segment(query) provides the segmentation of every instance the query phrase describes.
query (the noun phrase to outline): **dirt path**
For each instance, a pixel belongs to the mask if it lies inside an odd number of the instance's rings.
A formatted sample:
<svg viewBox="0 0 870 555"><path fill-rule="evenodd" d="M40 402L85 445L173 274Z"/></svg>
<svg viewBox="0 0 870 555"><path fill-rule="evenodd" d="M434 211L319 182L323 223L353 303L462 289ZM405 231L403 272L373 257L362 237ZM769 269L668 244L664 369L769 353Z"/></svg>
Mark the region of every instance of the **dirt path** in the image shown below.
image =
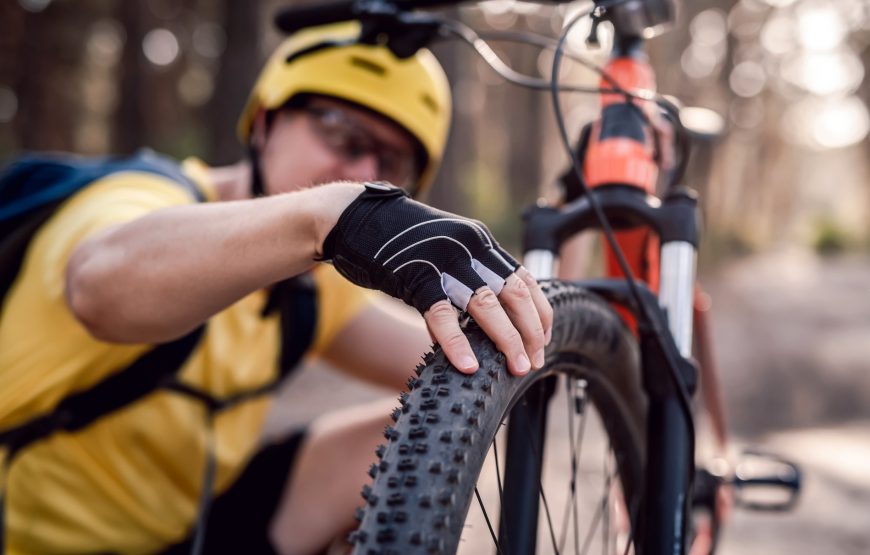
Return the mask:
<svg viewBox="0 0 870 555"><path fill-rule="evenodd" d="M793 513L783 515L737 512L722 542L722 553L738 555L771 554L831 554L854 555L870 553L870 259L856 255L822 259L803 251L787 251L740 261L718 273L707 285L714 297L714 320L722 382L731 425L738 444L748 444L770 450L799 462L805 475L802 502Z"/></svg>

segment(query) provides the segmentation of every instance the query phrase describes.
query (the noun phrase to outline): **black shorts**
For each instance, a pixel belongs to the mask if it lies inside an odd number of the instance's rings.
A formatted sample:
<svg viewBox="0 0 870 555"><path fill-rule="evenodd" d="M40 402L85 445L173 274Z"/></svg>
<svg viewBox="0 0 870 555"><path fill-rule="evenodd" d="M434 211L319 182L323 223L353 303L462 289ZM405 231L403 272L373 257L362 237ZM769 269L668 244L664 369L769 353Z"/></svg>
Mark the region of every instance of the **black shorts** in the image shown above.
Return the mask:
<svg viewBox="0 0 870 555"><path fill-rule="evenodd" d="M228 553L265 554L276 554L269 538L269 526L280 501L305 434L303 430L292 434L287 438L265 446L253 457L240 476L227 490L213 501L207 521L203 553L208 554ZM193 535L184 540L160 553L164 555L186 555L192 552Z"/></svg>

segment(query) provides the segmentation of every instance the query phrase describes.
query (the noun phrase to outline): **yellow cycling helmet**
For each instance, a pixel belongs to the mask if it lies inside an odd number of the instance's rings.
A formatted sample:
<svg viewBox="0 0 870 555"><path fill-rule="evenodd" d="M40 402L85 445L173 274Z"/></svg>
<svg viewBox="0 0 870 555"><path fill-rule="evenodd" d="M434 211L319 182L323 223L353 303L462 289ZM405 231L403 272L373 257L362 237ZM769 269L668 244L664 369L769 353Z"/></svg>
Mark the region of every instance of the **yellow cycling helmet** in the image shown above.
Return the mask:
<svg viewBox="0 0 870 555"><path fill-rule="evenodd" d="M358 45L330 47L314 50L287 61L291 56L320 43L355 39L361 34L359 21L308 28L293 34L278 47L262 70L239 121L238 132L241 140L247 144L256 113L261 109L270 110L278 109L298 94L319 94L346 100L374 111L397 123L419 141L425 151L426 159L416 191L424 190L431 182L442 158L451 116L451 101L449 85L445 73L432 53L424 48L407 59L400 59L384 46Z"/></svg>

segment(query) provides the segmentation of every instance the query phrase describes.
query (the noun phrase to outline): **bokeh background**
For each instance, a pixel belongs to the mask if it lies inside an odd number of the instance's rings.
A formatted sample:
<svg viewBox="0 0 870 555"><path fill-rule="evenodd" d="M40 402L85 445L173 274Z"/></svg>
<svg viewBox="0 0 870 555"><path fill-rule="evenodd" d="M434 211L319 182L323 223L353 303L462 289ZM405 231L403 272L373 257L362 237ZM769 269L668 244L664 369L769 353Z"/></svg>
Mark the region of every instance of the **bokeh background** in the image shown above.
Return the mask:
<svg viewBox="0 0 870 555"><path fill-rule="evenodd" d="M700 268L702 280L713 299L713 328L734 452L753 444L795 458L806 470L804 501L792 515L736 514L722 544L725 553L870 553L870 212L870 157L867 68L870 61L870 2L864 0L694 0L683 3L677 27L649 44L661 91L695 108L691 122L700 132L686 184L701 190L706 228ZM234 135L236 118L262 62L280 39L269 22L280 2L269 0L0 0L0 159L24 150L61 150L89 154L126 153L144 145L177 157L198 156L213 165L234 162L244 154ZM558 142L548 96L506 85L463 44L445 43L434 48L451 77L456 108L446 160L430 199L435 205L485 220L508 247L517 248L521 207L554 191L555 178L565 169L566 158ZM527 30L554 36L582 2L556 8L503 0L494 0L449 12L478 29ZM337 404L383 394L354 384L320 366L308 369L292 383L275 419L306 420L330 399ZM497 49L518 71L548 73L551 55L526 46L498 44ZM576 95L564 98L572 134L596 113L596 98ZM590 50L585 43L588 26L580 25L569 41L573 52L605 62L608 32L602 30L603 48ZM595 74L569 63L563 79L578 84L595 84Z"/></svg>

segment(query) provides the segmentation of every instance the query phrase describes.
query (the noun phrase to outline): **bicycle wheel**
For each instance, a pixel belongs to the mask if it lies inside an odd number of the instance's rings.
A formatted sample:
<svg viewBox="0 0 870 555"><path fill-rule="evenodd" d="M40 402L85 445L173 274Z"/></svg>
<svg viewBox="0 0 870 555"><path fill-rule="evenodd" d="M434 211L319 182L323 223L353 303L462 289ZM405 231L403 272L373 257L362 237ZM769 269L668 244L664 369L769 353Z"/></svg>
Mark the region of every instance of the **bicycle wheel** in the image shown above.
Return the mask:
<svg viewBox="0 0 870 555"><path fill-rule="evenodd" d="M637 342L620 319L601 298L568 283L553 282L543 286L556 314L545 367L520 378L508 375L504 357L472 322L465 327L481 368L471 377L456 372L439 348L425 357L416 377L409 380L409 393L403 393L393 417L397 425L384 431L389 444L378 447L379 463L372 466L373 484L362 489L366 507L358 512L360 527L350 536L356 554L456 553L472 500L480 498L476 486L488 454L497 457L499 451L491 452L497 432L515 405L525 403L525 394L532 388L539 388L563 375L569 385L581 386L600 418L612 462L624 505L632 515L641 490L643 457L640 438L644 419L644 399L640 386ZM510 543L510 531L504 530L498 539L494 527L503 510L490 510L486 520L493 552L524 552L501 542ZM571 460L574 475L565 477L564 487L576 491L576 460ZM529 449L544 449L546 436L530 437ZM553 552L559 551L551 521L549 533L541 536L553 538ZM502 490L502 479L498 475L498 495L500 501L511 492ZM576 492L572 499L590 499L587 492ZM539 475L524 477L540 484ZM572 429L571 456L576 454Z"/></svg>

